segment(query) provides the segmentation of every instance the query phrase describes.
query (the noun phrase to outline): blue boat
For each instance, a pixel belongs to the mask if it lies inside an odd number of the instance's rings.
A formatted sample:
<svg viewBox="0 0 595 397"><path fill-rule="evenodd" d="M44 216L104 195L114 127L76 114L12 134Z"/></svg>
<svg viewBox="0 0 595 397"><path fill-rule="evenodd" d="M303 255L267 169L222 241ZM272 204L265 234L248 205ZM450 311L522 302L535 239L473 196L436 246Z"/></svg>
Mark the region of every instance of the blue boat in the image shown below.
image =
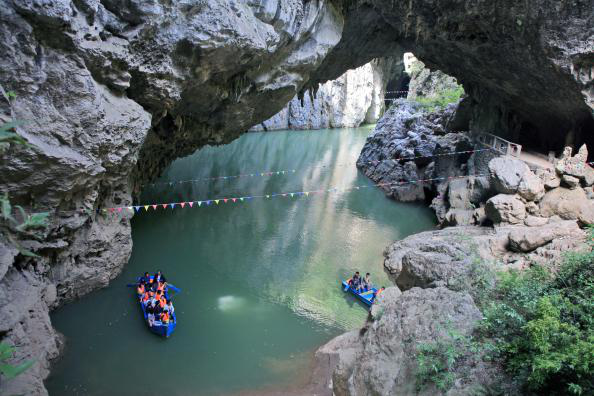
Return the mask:
<svg viewBox="0 0 595 397"><path fill-rule="evenodd" d="M342 287L345 293L348 291L355 295L358 299L368 306L371 306L373 303L378 289L374 287L364 292L359 292L352 288L349 284L349 280L342 280Z"/></svg>
<svg viewBox="0 0 595 397"><path fill-rule="evenodd" d="M160 321L156 320L153 323L153 325L149 325L148 316L144 305L142 301L138 299L138 296L135 290L135 297L139 302L145 321L147 325L152 332L156 334L167 338L173 333L176 327L177 322L175 312L173 313L170 320L168 324L164 324ZM165 291L165 295L166 299L171 299L168 291L169 287L167 287ZM171 286L173 290L176 287ZM140 277L137 281L140 282Z"/></svg>

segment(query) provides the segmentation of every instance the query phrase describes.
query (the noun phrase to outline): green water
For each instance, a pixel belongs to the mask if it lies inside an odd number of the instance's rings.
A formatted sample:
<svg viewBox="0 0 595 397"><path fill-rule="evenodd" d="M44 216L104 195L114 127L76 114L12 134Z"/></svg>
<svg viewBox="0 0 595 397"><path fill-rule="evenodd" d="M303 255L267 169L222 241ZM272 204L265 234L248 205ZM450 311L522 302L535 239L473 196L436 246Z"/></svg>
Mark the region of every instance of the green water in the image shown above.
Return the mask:
<svg viewBox="0 0 595 397"><path fill-rule="evenodd" d="M350 191L312 195L305 197L262 199L144 212L135 215L132 221L133 252L129 263L108 288L96 292L53 313L51 322L68 338L66 353L54 366L46 384L51 394L232 394L291 384L307 369L311 352L337 334L361 326L367 315L366 309L339 288L339 281L357 270L371 272L376 284L389 284L382 270L382 252L391 241L434 227L432 212L422 205L399 204L387 199L377 187ZM284 175L246 177L226 180L146 187L140 203L160 203L347 187L372 183L355 168L355 162L371 128L333 130L250 133L225 146L204 148L192 155L174 162L159 181L172 181L277 170L297 170ZM182 292L174 298L179 327L169 340L162 339L150 333L141 319L140 309L126 285L146 270L152 272L159 268Z"/></svg>

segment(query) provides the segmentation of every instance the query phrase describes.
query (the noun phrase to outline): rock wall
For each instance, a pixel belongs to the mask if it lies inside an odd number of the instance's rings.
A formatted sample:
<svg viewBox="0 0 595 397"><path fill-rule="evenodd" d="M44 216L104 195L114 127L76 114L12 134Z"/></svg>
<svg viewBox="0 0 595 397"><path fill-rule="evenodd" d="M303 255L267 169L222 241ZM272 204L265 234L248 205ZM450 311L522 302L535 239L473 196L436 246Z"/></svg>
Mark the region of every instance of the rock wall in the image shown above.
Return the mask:
<svg viewBox="0 0 595 397"><path fill-rule="evenodd" d="M383 115L385 108L384 96L388 80L396 75L400 75L403 69L402 62L389 58L375 60L360 67L346 72L338 78L320 85L317 90L307 90L301 99L297 95L278 113L271 118L251 128L252 131L293 129L297 130L350 127L356 127L363 123L374 123Z"/></svg>
<svg viewBox="0 0 595 397"><path fill-rule="evenodd" d="M441 92L448 91L453 91L459 88L459 85L456 79L438 70L433 71L425 67L424 64L413 56L410 56L411 65L409 74L411 79L410 80L408 88L407 99L414 100L418 97L437 97Z"/></svg>

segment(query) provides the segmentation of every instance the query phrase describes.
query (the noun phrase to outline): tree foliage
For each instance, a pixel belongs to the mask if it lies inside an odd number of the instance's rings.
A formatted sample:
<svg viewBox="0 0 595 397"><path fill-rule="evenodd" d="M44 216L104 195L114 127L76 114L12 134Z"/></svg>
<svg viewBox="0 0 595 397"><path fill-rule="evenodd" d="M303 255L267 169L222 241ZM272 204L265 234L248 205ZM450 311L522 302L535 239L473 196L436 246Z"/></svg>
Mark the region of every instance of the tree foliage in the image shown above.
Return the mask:
<svg viewBox="0 0 595 397"><path fill-rule="evenodd" d="M499 356L503 361L507 370L523 385L525 392L533 394L562 394L593 395L593 348L594 344L593 331L594 296L593 273L593 249L587 251L567 254L558 268L536 265L522 272L514 271L503 274L494 291L494 300L484 307L483 335L494 341Z"/></svg>

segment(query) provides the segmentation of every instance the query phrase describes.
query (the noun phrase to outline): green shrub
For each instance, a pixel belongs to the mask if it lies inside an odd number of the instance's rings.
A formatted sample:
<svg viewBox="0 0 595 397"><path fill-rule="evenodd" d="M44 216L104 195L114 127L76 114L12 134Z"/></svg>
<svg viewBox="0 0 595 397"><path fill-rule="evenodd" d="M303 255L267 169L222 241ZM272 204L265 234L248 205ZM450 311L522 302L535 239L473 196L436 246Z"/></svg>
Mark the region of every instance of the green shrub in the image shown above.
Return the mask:
<svg viewBox="0 0 595 397"><path fill-rule="evenodd" d="M479 346L469 337L464 336L448 325L446 335L438 340L427 343L421 343L417 345L417 357L416 386L418 393L426 385L433 384L443 393L449 390L455 382L455 375L454 371L459 361L465 356L471 353L479 353Z"/></svg>
<svg viewBox="0 0 595 397"><path fill-rule="evenodd" d="M498 356L512 376L523 386L525 392L533 394L566 394L593 395L593 341L593 293L593 249L584 252L566 254L558 269L544 266L535 266L522 272L514 271L502 274L494 292L494 299L483 308L484 320L482 326L482 335L491 339L496 347Z"/></svg>
<svg viewBox="0 0 595 397"><path fill-rule="evenodd" d="M456 89L446 89L437 93L437 95L428 97L418 97L414 100L423 106L426 110L433 110L437 108L444 109L448 104L453 103L458 101L464 93L463 87L459 85Z"/></svg>
<svg viewBox="0 0 595 397"><path fill-rule="evenodd" d="M26 370L33 365L34 361L29 360L17 365L8 364L6 361L12 358L15 348L5 343L0 342L0 372L6 379L11 379L17 376Z"/></svg>

